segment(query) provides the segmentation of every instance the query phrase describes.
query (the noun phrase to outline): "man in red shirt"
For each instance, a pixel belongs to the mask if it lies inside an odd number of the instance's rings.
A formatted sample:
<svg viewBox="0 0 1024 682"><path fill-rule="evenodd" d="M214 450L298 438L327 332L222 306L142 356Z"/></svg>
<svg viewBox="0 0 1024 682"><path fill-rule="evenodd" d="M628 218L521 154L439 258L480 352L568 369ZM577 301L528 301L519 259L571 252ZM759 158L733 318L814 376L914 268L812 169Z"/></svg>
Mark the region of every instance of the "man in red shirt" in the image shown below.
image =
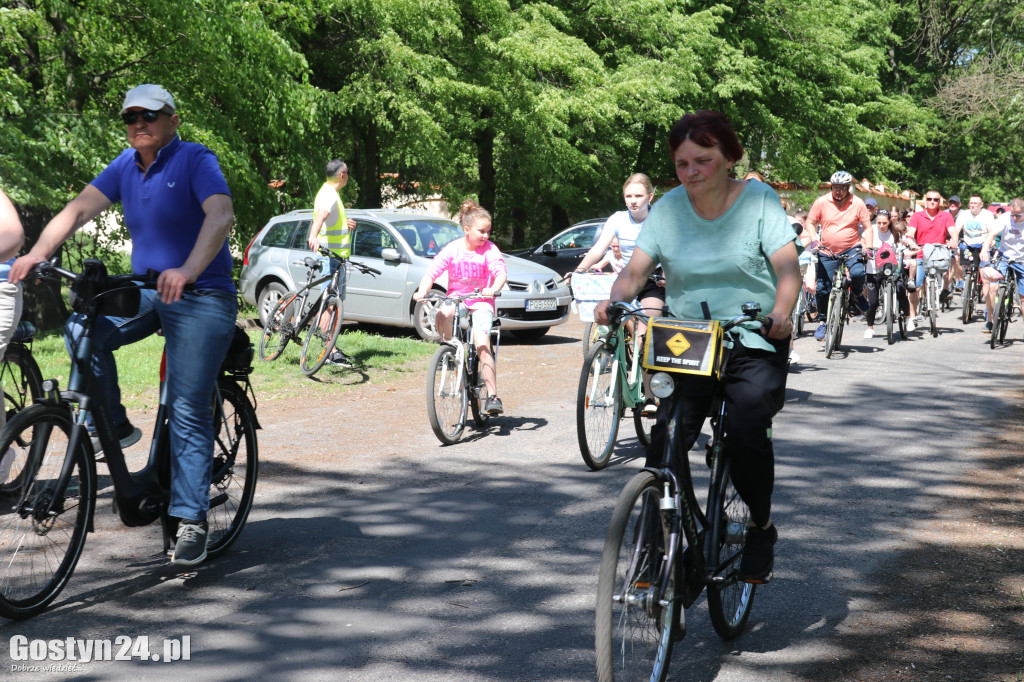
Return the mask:
<svg viewBox="0 0 1024 682"><path fill-rule="evenodd" d="M850 193L852 175L841 170L832 175L830 193L819 197L813 204L807 216L805 224L813 242L818 242L832 252L819 251L816 272L817 285L816 290L817 305L821 321L814 335L817 340L824 340L826 326L824 313L827 309L829 295L841 256L847 257L854 295L861 310L866 310L868 306L862 295L866 274L863 253L862 233L866 230L870 236L871 218L864 201Z"/></svg>
<svg viewBox="0 0 1024 682"><path fill-rule="evenodd" d="M944 244L949 245L950 233L954 231L955 221L948 211L940 211L941 196L937 190L927 190L925 197L925 210L914 213L908 221L908 225L916 229L915 241L923 249L918 259L917 274L914 289L908 288L912 310L918 310L919 290L924 284L925 274L923 262L926 244ZM951 270L946 270L943 274L943 286L939 302L943 302L949 298L949 283Z"/></svg>

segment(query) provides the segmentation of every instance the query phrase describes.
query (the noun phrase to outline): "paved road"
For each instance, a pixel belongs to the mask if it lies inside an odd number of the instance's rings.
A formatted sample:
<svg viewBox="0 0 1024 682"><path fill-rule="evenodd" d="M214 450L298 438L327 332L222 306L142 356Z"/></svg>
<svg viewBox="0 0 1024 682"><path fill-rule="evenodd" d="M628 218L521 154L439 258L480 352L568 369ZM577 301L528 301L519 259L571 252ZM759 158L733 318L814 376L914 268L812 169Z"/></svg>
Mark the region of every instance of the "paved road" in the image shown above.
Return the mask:
<svg viewBox="0 0 1024 682"><path fill-rule="evenodd" d="M587 471L577 452L573 406L582 324L563 326L545 346L507 344L499 362L510 412L487 432L441 449L426 426L420 377L400 381L382 406L351 391L330 407L309 407L307 417L264 422L261 438L262 477L255 509L244 535L227 557L182 574L160 557L158 528L120 529L104 501L75 577L48 612L26 623L0 623L0 639L148 637L155 652L166 639L190 636L190 662L90 662L46 679L337 680L593 680L592 616L597 566L613 498L639 466L640 451L625 421L615 466L599 474ZM702 599L687 615L689 634L675 652L671 680L824 680L815 669L844 653L832 642L838 628L856 618L871 599L873 569L914 544L914 533L955 496L954 482L970 463L972 443L1017 394L1022 342L991 352L977 323L965 328L948 312L937 340L915 331L910 341L887 347L884 339L862 340L863 324L849 329L849 354L826 361L811 337L797 341L802 361L790 376L787 403L775 426L778 459L774 517L781 531L775 581L758 593L747 634L725 644L711 630ZM344 416L344 430L314 458L304 451L305 435Z"/></svg>

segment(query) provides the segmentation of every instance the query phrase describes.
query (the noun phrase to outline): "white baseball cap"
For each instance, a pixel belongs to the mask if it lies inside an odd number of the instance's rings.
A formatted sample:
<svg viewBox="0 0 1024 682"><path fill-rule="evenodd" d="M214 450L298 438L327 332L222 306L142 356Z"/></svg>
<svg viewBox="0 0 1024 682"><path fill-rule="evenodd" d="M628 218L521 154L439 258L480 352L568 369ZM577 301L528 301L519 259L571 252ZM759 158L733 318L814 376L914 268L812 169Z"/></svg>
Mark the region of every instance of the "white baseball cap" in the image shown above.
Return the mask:
<svg viewBox="0 0 1024 682"><path fill-rule="evenodd" d="M172 95L159 85L149 84L144 84L131 89L126 93L121 113L132 107L139 107L155 111L168 107L174 112L175 104Z"/></svg>

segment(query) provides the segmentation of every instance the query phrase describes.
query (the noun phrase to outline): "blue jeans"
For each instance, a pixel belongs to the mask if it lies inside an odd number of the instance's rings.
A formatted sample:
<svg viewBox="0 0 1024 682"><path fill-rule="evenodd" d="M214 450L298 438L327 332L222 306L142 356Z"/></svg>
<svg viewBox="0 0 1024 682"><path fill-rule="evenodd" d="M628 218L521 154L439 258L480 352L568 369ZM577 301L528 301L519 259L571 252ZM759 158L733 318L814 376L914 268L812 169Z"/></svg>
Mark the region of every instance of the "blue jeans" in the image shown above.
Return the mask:
<svg viewBox="0 0 1024 682"><path fill-rule="evenodd" d="M818 310L821 314L828 309L828 300L834 278L839 266L839 258L831 256L823 252L819 252L816 268L816 297ZM861 246L855 246L837 255L840 256L848 256L857 255L858 257L847 262L852 282L854 301L861 297L866 277L866 272ZM822 323L825 317L821 317Z"/></svg>
<svg viewBox="0 0 1024 682"><path fill-rule="evenodd" d="M234 294L225 291L207 289L185 292L181 300L172 304L161 303L154 290L142 290L140 310L134 318L100 317L95 326L92 368L110 410L112 422L115 428L129 421L121 399L113 351L147 337L162 328L165 338L170 442L172 457L172 488L169 515L187 519L205 519L209 503L214 431L210 403L218 373L233 336L237 309L237 300ZM67 322L65 339L69 352L82 330L80 315L74 314Z"/></svg>

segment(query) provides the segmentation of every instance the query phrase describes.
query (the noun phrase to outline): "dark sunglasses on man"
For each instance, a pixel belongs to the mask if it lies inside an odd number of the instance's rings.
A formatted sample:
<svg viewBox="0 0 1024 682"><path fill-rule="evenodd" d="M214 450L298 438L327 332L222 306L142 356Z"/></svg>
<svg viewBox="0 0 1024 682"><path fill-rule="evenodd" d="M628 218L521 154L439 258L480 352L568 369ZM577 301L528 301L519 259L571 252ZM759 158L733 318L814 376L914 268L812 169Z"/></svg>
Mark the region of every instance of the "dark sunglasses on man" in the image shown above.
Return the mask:
<svg viewBox="0 0 1024 682"><path fill-rule="evenodd" d="M135 123L141 115L141 117L144 122L151 123L156 121L163 112L161 111L143 110L141 111L129 111L121 114L121 118L126 125L131 125Z"/></svg>

